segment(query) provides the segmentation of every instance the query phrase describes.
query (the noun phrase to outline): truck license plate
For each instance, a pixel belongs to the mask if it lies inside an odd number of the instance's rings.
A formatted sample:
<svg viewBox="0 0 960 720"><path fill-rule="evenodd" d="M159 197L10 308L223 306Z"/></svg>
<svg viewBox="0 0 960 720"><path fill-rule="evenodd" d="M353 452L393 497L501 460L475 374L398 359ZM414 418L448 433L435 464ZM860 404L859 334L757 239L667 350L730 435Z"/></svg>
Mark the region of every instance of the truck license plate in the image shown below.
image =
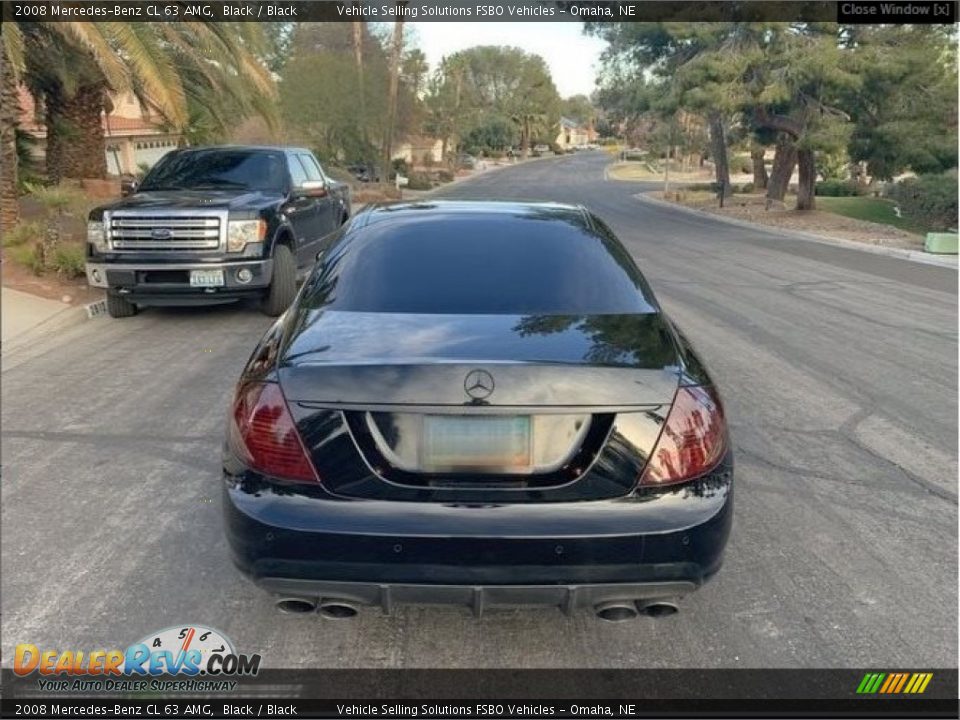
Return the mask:
<svg viewBox="0 0 960 720"><path fill-rule="evenodd" d="M214 270L190 270L190 283L191 287L220 287L224 285L224 276L222 268Z"/></svg>

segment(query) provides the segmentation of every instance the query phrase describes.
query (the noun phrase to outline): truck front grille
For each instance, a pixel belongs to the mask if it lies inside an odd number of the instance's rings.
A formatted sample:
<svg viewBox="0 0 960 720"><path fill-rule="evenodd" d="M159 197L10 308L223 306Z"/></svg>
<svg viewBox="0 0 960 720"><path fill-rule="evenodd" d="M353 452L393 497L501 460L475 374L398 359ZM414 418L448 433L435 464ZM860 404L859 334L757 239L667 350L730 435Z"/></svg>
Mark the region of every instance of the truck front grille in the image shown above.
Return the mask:
<svg viewBox="0 0 960 720"><path fill-rule="evenodd" d="M109 223L110 242L113 250L120 251L146 250L153 251L206 250L217 250L221 242L222 218L218 215L198 216L138 215L136 216L112 216Z"/></svg>

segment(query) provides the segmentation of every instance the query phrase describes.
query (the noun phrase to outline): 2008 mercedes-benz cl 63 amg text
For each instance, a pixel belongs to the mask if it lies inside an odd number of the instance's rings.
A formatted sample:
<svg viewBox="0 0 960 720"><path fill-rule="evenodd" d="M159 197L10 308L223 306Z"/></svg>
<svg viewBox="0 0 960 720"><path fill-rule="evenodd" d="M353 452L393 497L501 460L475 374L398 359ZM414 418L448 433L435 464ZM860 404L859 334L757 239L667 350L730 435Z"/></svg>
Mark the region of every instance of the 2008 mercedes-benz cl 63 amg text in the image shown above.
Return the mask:
<svg viewBox="0 0 960 720"><path fill-rule="evenodd" d="M398 602L467 604L478 615L490 605L534 604L591 609L605 620L671 612L675 599L695 589L719 569L732 520L733 460L723 410L716 388L687 341L661 310L634 261L603 222L583 208L552 204L429 201L368 208L325 242L316 267L292 306L264 336L242 374L231 411L224 454L226 529L237 567L276 596L282 610L351 616L359 605L377 605L387 612Z"/></svg>

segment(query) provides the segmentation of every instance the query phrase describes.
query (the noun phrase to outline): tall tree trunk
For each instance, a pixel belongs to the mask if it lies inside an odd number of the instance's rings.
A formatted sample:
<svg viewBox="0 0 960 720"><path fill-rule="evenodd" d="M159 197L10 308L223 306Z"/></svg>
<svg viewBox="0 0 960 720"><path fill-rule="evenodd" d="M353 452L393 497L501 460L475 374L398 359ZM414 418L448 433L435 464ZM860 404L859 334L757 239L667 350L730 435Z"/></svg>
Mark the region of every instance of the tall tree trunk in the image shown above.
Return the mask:
<svg viewBox="0 0 960 720"><path fill-rule="evenodd" d="M58 183L64 178L105 178L107 173L104 135L101 116L103 111L105 86L99 83L79 87L71 97L61 92L48 92L45 96L46 104L47 154L47 175L51 182Z"/></svg>
<svg viewBox="0 0 960 720"><path fill-rule="evenodd" d="M753 171L753 186L755 192L767 188L768 184L768 175L766 169L764 160L765 150L763 146L757 145L751 148L751 156Z"/></svg>
<svg viewBox="0 0 960 720"><path fill-rule="evenodd" d="M816 175L815 154L813 150L803 149L797 152L798 164L798 189L796 209L802 211L815 210L815 181Z"/></svg>
<svg viewBox="0 0 960 720"><path fill-rule="evenodd" d="M451 137L451 152L450 165L452 170L456 172L456 155L458 151L460 139L459 130L459 117L462 93L463 79L463 67L458 66L455 71L455 98Z"/></svg>
<svg viewBox="0 0 960 720"><path fill-rule="evenodd" d="M366 110L363 53L363 41L364 21L353 21L352 26L352 35L353 47L358 83L358 117L365 154L368 141L368 132L366 120ZM354 3L354 7L360 8L361 4L359 1Z"/></svg>
<svg viewBox="0 0 960 720"><path fill-rule="evenodd" d="M767 210L775 203L782 204L795 166L797 162L797 151L795 142L792 136L784 132L778 136L775 148L775 154L772 169L768 183L766 196L767 200L766 206Z"/></svg>
<svg viewBox="0 0 960 720"><path fill-rule="evenodd" d="M727 155L726 138L722 117L719 113L710 113L709 122L711 149L715 165L715 174L716 182L719 187L718 192L723 198L732 195L729 172L729 164Z"/></svg>
<svg viewBox="0 0 960 720"><path fill-rule="evenodd" d="M389 84L388 109L382 150L383 162L383 181L388 183L392 158L392 148L394 128L396 119L399 85L400 64L403 40L403 20L396 20L394 26L392 45ZM397 2L397 8L400 13L406 2Z"/></svg>
<svg viewBox="0 0 960 720"><path fill-rule="evenodd" d="M2 145L0 149L0 230L7 233L19 220L18 185L18 160L16 146L16 133L18 125L20 108L18 100L17 85L13 69L4 54L1 60L2 87L0 85L0 141Z"/></svg>

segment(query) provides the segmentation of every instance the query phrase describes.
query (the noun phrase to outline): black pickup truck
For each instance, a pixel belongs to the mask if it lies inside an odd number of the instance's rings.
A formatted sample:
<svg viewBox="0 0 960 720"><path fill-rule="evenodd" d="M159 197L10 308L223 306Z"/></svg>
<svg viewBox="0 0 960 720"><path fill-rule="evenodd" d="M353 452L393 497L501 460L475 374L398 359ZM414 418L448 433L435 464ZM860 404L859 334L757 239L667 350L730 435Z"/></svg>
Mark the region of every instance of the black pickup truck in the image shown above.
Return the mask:
<svg viewBox="0 0 960 720"><path fill-rule="evenodd" d="M89 285L106 289L108 313L114 318L135 315L140 306L214 304L253 298L260 300L262 311L269 315L280 315L295 297L298 271L306 271L313 265L321 240L345 223L351 214L349 186L329 179L312 153L303 148L220 146L177 150L163 157L129 195L114 203L96 208L89 214L86 273Z"/></svg>

